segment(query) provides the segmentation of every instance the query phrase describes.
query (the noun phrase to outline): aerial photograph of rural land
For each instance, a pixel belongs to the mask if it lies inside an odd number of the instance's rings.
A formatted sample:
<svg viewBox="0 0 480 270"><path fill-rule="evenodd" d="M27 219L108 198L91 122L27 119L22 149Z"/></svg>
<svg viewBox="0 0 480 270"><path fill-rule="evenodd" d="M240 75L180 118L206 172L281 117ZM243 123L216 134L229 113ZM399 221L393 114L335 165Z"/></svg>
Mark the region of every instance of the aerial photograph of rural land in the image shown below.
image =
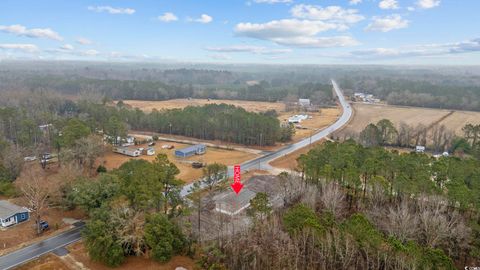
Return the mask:
<svg viewBox="0 0 480 270"><path fill-rule="evenodd" d="M18 0L0 0L0 270L338 270L480 270L480 0Z"/></svg>

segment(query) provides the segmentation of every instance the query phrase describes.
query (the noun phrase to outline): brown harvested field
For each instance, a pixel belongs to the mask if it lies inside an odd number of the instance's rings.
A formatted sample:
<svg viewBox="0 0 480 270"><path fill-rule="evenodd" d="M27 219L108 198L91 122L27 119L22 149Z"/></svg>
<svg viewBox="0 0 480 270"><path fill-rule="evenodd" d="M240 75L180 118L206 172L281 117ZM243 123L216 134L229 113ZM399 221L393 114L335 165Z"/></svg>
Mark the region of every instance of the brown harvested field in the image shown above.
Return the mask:
<svg viewBox="0 0 480 270"><path fill-rule="evenodd" d="M346 128L341 131L340 134L345 134L354 132L357 133L361 132L368 124L377 122L382 119L389 119L397 126L402 122L414 126L421 124L427 126L441 119L446 116L447 117L438 123L445 126L449 129L456 132L458 136L461 135L461 129L466 123L480 124L480 112L458 111L453 112L451 115L447 116L451 110L433 109L426 108L406 107L383 105L362 104L357 103L353 104L354 116Z"/></svg>
<svg viewBox="0 0 480 270"><path fill-rule="evenodd" d="M203 155L197 155L184 159L186 160L177 159L174 154L175 149L187 147L190 145L179 143L158 141L154 147L156 151L156 154L163 153L167 154L168 158L176 164L180 171L178 178L188 183L201 177L202 175L202 169L195 169L191 167L191 162L197 161L209 164L215 162L221 163L229 166L241 163L257 157L255 154L238 151L213 148L211 147L207 147L207 152ZM109 170L120 167L125 162L132 158L130 157L109 151L104 157L99 160L100 164L102 164ZM147 156L143 155L137 159L143 159L151 161L155 160L155 156ZM161 146L167 144L176 147L173 149L162 149ZM145 147L143 144L136 147Z"/></svg>
<svg viewBox="0 0 480 270"><path fill-rule="evenodd" d="M183 256L175 256L168 262L164 264L161 264L150 259L145 258L141 257L128 257L125 261L121 266L114 268L120 270L134 269L151 270L174 270L178 267L183 267L190 270L194 269L195 263L191 258ZM108 270L113 269L100 263L91 261L88 255L82 242L78 242L68 247L68 249L71 253L70 252L70 257L75 260L79 264L83 265L85 269L98 270Z"/></svg>
<svg viewBox="0 0 480 270"><path fill-rule="evenodd" d="M276 110L277 112L284 111L285 107L284 103L278 102L275 103L271 102L249 101L237 100L221 100L211 99L210 101L206 99L171 99L173 100L157 101L124 100L124 103L134 108L138 108L144 111L148 112L154 109L160 110L165 109L179 109L189 106L202 106L208 104L220 104L224 103L227 104L241 107L248 111L257 112L261 112L269 110Z"/></svg>

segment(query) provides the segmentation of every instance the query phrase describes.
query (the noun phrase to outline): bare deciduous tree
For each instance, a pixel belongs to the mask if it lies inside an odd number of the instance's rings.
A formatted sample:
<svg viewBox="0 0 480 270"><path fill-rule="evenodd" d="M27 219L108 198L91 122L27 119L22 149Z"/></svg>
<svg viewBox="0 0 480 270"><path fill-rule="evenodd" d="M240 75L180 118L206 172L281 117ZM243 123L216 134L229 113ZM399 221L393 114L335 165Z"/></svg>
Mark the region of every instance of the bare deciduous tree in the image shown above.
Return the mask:
<svg viewBox="0 0 480 270"><path fill-rule="evenodd" d="M20 188L28 206L32 210L36 224L36 228L37 234L41 234L42 230L40 222L44 213L48 206L49 191L47 185L47 180L44 174L40 175L36 173L31 169L26 172L26 176L20 184Z"/></svg>
<svg viewBox="0 0 480 270"><path fill-rule="evenodd" d="M326 210L330 212L335 216L338 216L344 207L345 197L344 193L339 187L337 183L332 182L326 184L322 186L319 198Z"/></svg>

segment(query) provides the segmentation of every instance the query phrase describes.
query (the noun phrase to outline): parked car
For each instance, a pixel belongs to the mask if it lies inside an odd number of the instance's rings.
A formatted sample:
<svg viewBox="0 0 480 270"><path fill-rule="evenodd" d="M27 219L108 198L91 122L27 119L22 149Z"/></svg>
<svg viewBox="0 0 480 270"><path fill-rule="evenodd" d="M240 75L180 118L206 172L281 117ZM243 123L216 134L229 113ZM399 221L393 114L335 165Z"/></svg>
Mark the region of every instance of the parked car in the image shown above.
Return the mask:
<svg viewBox="0 0 480 270"><path fill-rule="evenodd" d="M172 149L175 147L172 145L162 145L162 149Z"/></svg>
<svg viewBox="0 0 480 270"><path fill-rule="evenodd" d="M154 146L157 144L155 142L151 142L147 145L150 147Z"/></svg>
<svg viewBox="0 0 480 270"><path fill-rule="evenodd" d="M41 220L40 223L40 227L41 231L45 231L49 229L49 225L47 221L43 220Z"/></svg>
<svg viewBox="0 0 480 270"><path fill-rule="evenodd" d="M200 162L193 162L192 164L192 168L198 169L204 167L205 165L204 163Z"/></svg>

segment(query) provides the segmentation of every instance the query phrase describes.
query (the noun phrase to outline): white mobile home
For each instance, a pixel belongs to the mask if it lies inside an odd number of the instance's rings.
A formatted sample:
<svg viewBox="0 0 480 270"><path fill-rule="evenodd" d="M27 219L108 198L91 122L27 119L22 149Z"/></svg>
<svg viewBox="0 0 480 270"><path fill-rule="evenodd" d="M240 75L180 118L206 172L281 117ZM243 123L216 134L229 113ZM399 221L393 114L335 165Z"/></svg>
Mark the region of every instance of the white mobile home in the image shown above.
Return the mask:
<svg viewBox="0 0 480 270"><path fill-rule="evenodd" d="M131 149L127 147L115 147L113 151L120 154L126 155L132 157L139 157L141 155L141 151L137 149Z"/></svg>

